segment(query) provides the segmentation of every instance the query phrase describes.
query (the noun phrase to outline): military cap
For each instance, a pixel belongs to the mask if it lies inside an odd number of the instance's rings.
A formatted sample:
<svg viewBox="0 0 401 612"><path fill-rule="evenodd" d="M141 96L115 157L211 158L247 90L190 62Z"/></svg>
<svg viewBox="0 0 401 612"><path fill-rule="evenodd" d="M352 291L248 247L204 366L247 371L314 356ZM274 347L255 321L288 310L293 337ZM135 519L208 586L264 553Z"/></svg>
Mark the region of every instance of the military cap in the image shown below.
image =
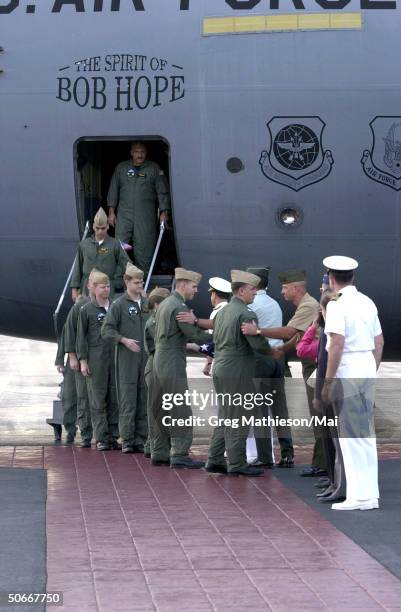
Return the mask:
<svg viewBox="0 0 401 612"><path fill-rule="evenodd" d="M194 282L194 283L199 284L201 280L202 276L202 275L196 272L187 270L179 267L180 268L175 268L175 280L177 281L182 280Z"/></svg>
<svg viewBox="0 0 401 612"><path fill-rule="evenodd" d="M239 270L231 270L231 279L232 283L242 283L251 285L256 287L260 284L261 278L254 274L245 271Z"/></svg>
<svg viewBox="0 0 401 612"><path fill-rule="evenodd" d="M132 263L128 262L126 267L125 274L128 277L132 280L143 280L144 275L142 270L132 264Z"/></svg>
<svg viewBox="0 0 401 612"><path fill-rule="evenodd" d="M323 259L323 264L328 270L337 271L351 271L357 268L359 264L356 260L350 257L344 256L330 256Z"/></svg>
<svg viewBox="0 0 401 612"><path fill-rule="evenodd" d="M94 222L97 226L102 227L106 226L108 223L108 219L106 214L103 208L101 207L100 207L97 212L94 218Z"/></svg>
<svg viewBox="0 0 401 612"><path fill-rule="evenodd" d="M214 291L214 290L225 294L231 294L231 284L226 280L222 278L218 277L213 277L209 279L209 292Z"/></svg>
<svg viewBox="0 0 401 612"><path fill-rule="evenodd" d="M270 266L255 266L253 267L249 267L247 268L247 272L254 274L260 277L266 284L267 285L268 284L269 276Z"/></svg>
<svg viewBox="0 0 401 612"><path fill-rule="evenodd" d="M306 280L306 274L305 270L299 269L290 269L279 273L278 278L282 284L288 284L296 282L301 282Z"/></svg>
<svg viewBox="0 0 401 612"><path fill-rule="evenodd" d="M109 277L104 273L97 270L92 270L90 277L90 281L93 285L108 284L110 283Z"/></svg>
<svg viewBox="0 0 401 612"><path fill-rule="evenodd" d="M170 295L170 291L167 288L157 287L151 291L149 295L149 299L154 298L166 298Z"/></svg>

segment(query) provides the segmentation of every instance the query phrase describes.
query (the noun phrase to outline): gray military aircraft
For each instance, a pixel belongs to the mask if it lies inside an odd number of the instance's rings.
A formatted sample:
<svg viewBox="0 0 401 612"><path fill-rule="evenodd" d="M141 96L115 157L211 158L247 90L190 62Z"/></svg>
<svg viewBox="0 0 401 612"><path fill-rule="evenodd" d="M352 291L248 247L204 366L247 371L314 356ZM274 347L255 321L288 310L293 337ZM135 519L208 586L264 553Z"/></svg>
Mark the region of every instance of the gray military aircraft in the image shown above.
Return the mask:
<svg viewBox="0 0 401 612"><path fill-rule="evenodd" d="M177 262L210 276L228 276L230 268L259 264L272 265L272 295L280 293L276 273L291 266L307 269L311 293L318 294L324 255L345 254L360 261L356 284L377 302L389 347L401 347L400 201L401 181L401 70L400 8L395 0L0 0L1 196L2 208L1 236L0 333L54 339L52 316L86 222L100 204L107 206L107 189L115 164L129 157L129 142L137 138L147 142L150 158L158 161L168 174L171 189ZM195 306L206 311L208 297Z"/></svg>

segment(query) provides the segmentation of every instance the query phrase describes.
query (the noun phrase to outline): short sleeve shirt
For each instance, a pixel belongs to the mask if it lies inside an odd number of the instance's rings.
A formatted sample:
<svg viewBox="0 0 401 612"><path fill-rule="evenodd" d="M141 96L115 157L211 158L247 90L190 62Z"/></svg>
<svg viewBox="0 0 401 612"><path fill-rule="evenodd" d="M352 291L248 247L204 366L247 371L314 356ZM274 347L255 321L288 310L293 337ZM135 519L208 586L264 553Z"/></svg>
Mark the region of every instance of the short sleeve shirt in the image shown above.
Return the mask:
<svg viewBox="0 0 401 612"><path fill-rule="evenodd" d="M381 327L376 306L372 300L365 295L357 291L356 287L352 286L345 286L338 294L336 299L329 302L327 306L326 315L325 332L328 336L327 344L327 348L330 348L331 339L329 333L335 333L344 336L344 352L372 351L375 347L374 338L382 333Z"/></svg>
<svg viewBox="0 0 401 612"><path fill-rule="evenodd" d="M316 317L319 311L319 304L316 299L307 293L306 293L300 302L292 318L288 321L287 325L296 329L304 333L311 324Z"/></svg>

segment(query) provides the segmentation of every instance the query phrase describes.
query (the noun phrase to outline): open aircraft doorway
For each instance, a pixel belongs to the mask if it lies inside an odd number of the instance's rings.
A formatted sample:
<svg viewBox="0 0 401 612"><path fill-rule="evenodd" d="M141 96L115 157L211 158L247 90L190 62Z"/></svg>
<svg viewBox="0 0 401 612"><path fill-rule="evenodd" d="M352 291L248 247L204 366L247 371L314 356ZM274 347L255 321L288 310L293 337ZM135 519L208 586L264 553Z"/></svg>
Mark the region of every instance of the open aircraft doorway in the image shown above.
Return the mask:
<svg viewBox="0 0 401 612"><path fill-rule="evenodd" d="M90 220L90 231L96 210L101 206L108 212L107 196L112 176L117 164L130 158L130 150L132 141L139 141L145 144L148 152L147 159L156 162L163 171L170 186L171 205L173 210L173 197L170 180L170 147L168 142L160 137L133 137L104 139L100 137L81 138L74 144L74 161L77 211L80 235L83 234L86 221ZM154 270L152 275L172 275L177 264L177 258L172 214L169 219L168 228L164 233ZM114 236L114 230L111 226L109 230L110 235Z"/></svg>

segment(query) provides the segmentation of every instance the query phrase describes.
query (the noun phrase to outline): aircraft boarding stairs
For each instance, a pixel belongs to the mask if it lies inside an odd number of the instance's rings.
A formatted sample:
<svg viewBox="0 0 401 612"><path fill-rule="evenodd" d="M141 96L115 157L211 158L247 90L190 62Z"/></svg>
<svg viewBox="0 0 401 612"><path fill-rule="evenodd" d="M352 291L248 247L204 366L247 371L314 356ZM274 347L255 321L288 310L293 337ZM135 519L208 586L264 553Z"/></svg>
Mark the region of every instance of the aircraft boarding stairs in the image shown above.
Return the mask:
<svg viewBox="0 0 401 612"><path fill-rule="evenodd" d="M166 227L164 223L160 223L160 227L159 236L155 248L148 276L145 282L144 289L148 294L154 287L161 287L174 290L174 276L166 274L152 274ZM57 399L53 401L53 414L51 418L47 418L46 421L54 430L55 442L61 442L63 417L62 408L63 381L60 385L60 391ZM53 318L56 340L59 341L60 335L58 324L58 317L67 292L68 291L75 263L75 257L73 262L56 309L53 314ZM88 236L90 225L89 219L86 223L84 233L81 240L83 240Z"/></svg>

